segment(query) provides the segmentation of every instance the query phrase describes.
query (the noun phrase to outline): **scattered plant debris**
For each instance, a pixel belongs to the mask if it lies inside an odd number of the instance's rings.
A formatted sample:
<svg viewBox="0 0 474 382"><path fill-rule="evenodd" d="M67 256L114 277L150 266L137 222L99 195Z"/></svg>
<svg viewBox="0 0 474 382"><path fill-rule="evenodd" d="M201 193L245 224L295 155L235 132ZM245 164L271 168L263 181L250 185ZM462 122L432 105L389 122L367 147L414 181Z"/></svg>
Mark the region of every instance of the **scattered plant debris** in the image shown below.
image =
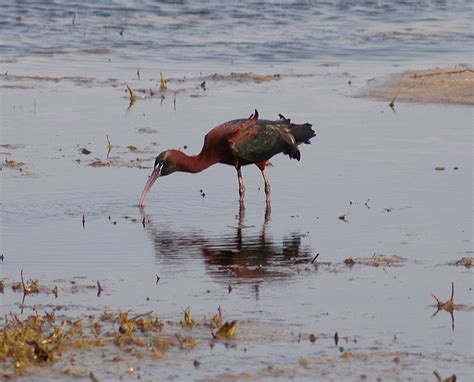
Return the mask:
<svg viewBox="0 0 474 382"><path fill-rule="evenodd" d="M111 163L109 162L104 162L100 160L96 160L88 164L88 166L93 167L110 167L111 165Z"/></svg>
<svg viewBox="0 0 474 382"><path fill-rule="evenodd" d="M160 71L160 89L162 93L165 93L167 89L167 81L163 74Z"/></svg>
<svg viewBox="0 0 474 382"><path fill-rule="evenodd" d="M389 105L392 110L396 110L394 109L395 103L395 99L396 101L397 96L394 96L389 104Z"/></svg>
<svg viewBox="0 0 474 382"><path fill-rule="evenodd" d="M213 338L218 339L234 339L236 335L236 320L231 321L233 322L225 322L219 329L215 334L213 331L211 331Z"/></svg>
<svg viewBox="0 0 474 382"><path fill-rule="evenodd" d="M112 145L112 144L107 134L106 135L107 143L108 145L107 158L109 157L111 151L113 146Z"/></svg>
<svg viewBox="0 0 474 382"><path fill-rule="evenodd" d="M451 375L451 376L444 379L443 379L437 371L433 371L433 373L435 376L438 382L456 382L457 380L457 378L455 374Z"/></svg>
<svg viewBox="0 0 474 382"><path fill-rule="evenodd" d="M196 323L192 316L191 310L190 307L187 307L184 311L184 318L182 322L181 321L182 326L188 327L192 327L196 325Z"/></svg>
<svg viewBox="0 0 474 382"><path fill-rule="evenodd" d="M348 212L344 214L339 216L338 219L347 223L349 223L347 219L346 218L349 214L349 212Z"/></svg>
<svg viewBox="0 0 474 382"><path fill-rule="evenodd" d="M101 294L103 289L99 281L97 279L97 296L98 298Z"/></svg>
<svg viewBox="0 0 474 382"><path fill-rule="evenodd" d="M129 93L129 99L130 101L129 106L128 108L130 109L136 101L137 97L134 91L129 86L126 82L125 84Z"/></svg>
<svg viewBox="0 0 474 382"><path fill-rule="evenodd" d="M344 260L344 264L351 266L356 264L363 265L368 265L376 267L383 266L402 266L407 259L396 255L390 256L382 255L378 255L374 254L371 258L354 258L350 257Z"/></svg>
<svg viewBox="0 0 474 382"><path fill-rule="evenodd" d="M433 318L442 310L450 313L451 319L452 329L454 332L454 310L473 310L474 307L463 304L455 304L454 299L454 282L452 282L451 287L452 285L451 296L448 301L444 302L438 299L436 295L432 292L432 297L437 301L435 306L437 309L432 316Z"/></svg>
<svg viewBox="0 0 474 382"><path fill-rule="evenodd" d="M5 160L3 163L0 163L0 169L6 168L10 169L19 170L21 171L22 169L21 167L25 165L25 163L11 159L10 160L6 159Z"/></svg>

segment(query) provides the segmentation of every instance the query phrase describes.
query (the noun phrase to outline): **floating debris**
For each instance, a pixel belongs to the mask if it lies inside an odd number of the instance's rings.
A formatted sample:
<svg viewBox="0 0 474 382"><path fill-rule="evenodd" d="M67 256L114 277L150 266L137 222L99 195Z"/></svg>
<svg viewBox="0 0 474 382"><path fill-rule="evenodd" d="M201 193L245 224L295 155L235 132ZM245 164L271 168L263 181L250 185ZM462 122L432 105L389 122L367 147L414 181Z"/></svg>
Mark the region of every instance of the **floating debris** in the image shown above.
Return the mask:
<svg viewBox="0 0 474 382"><path fill-rule="evenodd" d="M445 169L445 167L439 166L438 166L434 168L436 171L444 171Z"/></svg>
<svg viewBox="0 0 474 382"><path fill-rule="evenodd" d="M454 303L454 282L452 282L452 288L451 295L450 299L446 302L443 302L438 299L434 293L432 293L432 297L436 300L437 304L437 308L438 310L436 313L441 310L444 310L450 313L454 311L455 304Z"/></svg>
<svg viewBox="0 0 474 382"><path fill-rule="evenodd" d="M158 132L158 131L159 130L148 127L144 127L146 128L139 128L138 131L139 133L154 134Z"/></svg>
<svg viewBox="0 0 474 382"><path fill-rule="evenodd" d="M319 256L319 254L318 252L312 260L311 259L311 264L313 264Z"/></svg>
<svg viewBox="0 0 474 382"><path fill-rule="evenodd" d="M347 219L346 218L349 214L349 212L348 212L344 214L339 216L338 219L347 223L349 223Z"/></svg>
<svg viewBox="0 0 474 382"><path fill-rule="evenodd" d="M88 166L93 167L110 167L111 165L111 163L109 162L104 162L100 160L96 160L88 164Z"/></svg>
<svg viewBox="0 0 474 382"><path fill-rule="evenodd" d="M160 89L162 93L165 93L167 89L167 81L161 71L160 74Z"/></svg>
<svg viewBox="0 0 474 382"><path fill-rule="evenodd" d="M106 135L107 142L108 146L107 157L108 159L109 156L113 146L112 145L110 140L107 134Z"/></svg>
<svg viewBox="0 0 474 382"><path fill-rule="evenodd" d="M181 321L182 326L188 327L192 327L196 325L196 323L192 316L192 314L189 306L184 311L184 317L183 321Z"/></svg>
<svg viewBox="0 0 474 382"><path fill-rule="evenodd" d="M374 254L371 258L354 258L350 257L344 260L344 264L351 266L356 264L361 265L367 265L376 267L383 266L402 266L407 259L396 255L390 256L382 255L378 255Z"/></svg>
<svg viewBox="0 0 474 382"><path fill-rule="evenodd" d="M463 266L467 268L472 268L470 267L474 266L474 257L462 257L461 259L446 263L449 265L462 266Z"/></svg>
<svg viewBox="0 0 474 382"><path fill-rule="evenodd" d="M86 155L92 154L91 153L91 151L85 148L81 148L83 149L80 149L80 153Z"/></svg>
<svg viewBox="0 0 474 382"><path fill-rule="evenodd" d="M456 382L457 380L457 376L454 374L451 375L451 376L444 379L443 379L437 371L433 371L433 373L437 379L438 382Z"/></svg>
<svg viewBox="0 0 474 382"><path fill-rule="evenodd" d="M454 304L454 282L452 282L451 296L449 300L445 302L443 302L437 298L437 296L432 292L432 296L436 301L435 307L437 308L436 312L431 316L434 317L441 311L445 311L450 313L451 319L452 329L454 332L454 310L473 310L474 307L463 304Z"/></svg>
<svg viewBox="0 0 474 382"><path fill-rule="evenodd" d="M394 109L395 103L395 99L396 101L397 96L394 96L389 104L389 105L392 110L396 110Z"/></svg>
<svg viewBox="0 0 474 382"><path fill-rule="evenodd" d="M181 349L186 349L184 350L191 349L197 345L198 341L192 337L190 336L188 336L184 337L179 334L176 334L176 338L177 338Z"/></svg>
<svg viewBox="0 0 474 382"><path fill-rule="evenodd" d="M136 101L137 97L135 93L129 86L126 82L125 84L129 93L129 99L130 101L129 106L128 108L130 109Z"/></svg>
<svg viewBox="0 0 474 382"><path fill-rule="evenodd" d="M225 322L217 332L215 333L211 331L213 338L218 339L234 339L236 335L236 320L231 321L233 322Z"/></svg>
<svg viewBox="0 0 474 382"><path fill-rule="evenodd" d="M223 317L220 305L218 308L218 312L213 316L211 320L211 324L213 327L217 327L221 324Z"/></svg>
<svg viewBox="0 0 474 382"><path fill-rule="evenodd" d="M11 159L12 160L4 159L6 160L2 163L0 163L0 169L6 168L11 169L16 169L21 171L21 167L25 165L25 163Z"/></svg>

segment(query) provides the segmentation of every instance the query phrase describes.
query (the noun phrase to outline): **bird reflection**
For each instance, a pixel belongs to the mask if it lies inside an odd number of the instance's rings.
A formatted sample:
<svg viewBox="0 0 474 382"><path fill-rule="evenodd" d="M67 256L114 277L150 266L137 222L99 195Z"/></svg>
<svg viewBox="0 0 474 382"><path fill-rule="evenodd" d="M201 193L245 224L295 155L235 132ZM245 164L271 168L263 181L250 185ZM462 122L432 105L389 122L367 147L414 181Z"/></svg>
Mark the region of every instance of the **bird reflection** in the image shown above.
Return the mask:
<svg viewBox="0 0 474 382"><path fill-rule="evenodd" d="M252 226L245 225L245 208L241 204L237 215L237 225L234 230L217 235L208 235L201 231L193 231L177 232L164 229L156 223L141 209L142 218L146 222L145 228L153 242L156 257L164 264L171 262L186 262L196 257L196 253L200 253L206 267L206 271L213 275L218 276L226 282L235 282L247 280L255 281L270 278L291 276L291 266L297 263L309 262L311 258L311 247L302 244L302 234L295 232L285 235L280 243L276 242L267 232L271 217L271 210L269 202L266 207L262 226L259 231L251 230Z"/></svg>

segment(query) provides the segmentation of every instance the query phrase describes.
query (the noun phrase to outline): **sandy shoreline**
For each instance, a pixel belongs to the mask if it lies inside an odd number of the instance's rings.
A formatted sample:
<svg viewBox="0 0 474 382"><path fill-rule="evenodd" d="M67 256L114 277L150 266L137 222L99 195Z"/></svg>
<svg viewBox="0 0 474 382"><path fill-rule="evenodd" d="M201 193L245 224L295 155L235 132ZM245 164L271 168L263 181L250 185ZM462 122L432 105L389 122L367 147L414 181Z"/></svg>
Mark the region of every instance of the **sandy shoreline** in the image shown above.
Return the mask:
<svg viewBox="0 0 474 382"><path fill-rule="evenodd" d="M361 91L360 96L380 100L385 100L390 101L394 99L399 101L473 105L474 103L474 70L467 68L457 69L441 68L423 70L409 71L380 78L369 79L367 87Z"/></svg>

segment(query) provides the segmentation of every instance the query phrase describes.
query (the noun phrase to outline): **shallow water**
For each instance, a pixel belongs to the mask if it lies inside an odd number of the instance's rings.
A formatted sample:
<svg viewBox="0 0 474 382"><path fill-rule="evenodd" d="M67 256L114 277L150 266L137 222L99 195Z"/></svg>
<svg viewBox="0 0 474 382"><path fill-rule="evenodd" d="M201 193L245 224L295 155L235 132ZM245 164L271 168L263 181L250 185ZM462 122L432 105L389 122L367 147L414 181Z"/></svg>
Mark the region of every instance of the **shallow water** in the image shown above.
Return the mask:
<svg viewBox="0 0 474 382"><path fill-rule="evenodd" d="M469 63L472 50L472 3L468 1L406 1L394 3L390 1L299 1L295 2L253 1L243 3L234 1L221 2L212 0L203 2L142 0L138 2L127 0L103 1L4 1L0 18L0 46L3 60L19 61L14 71L35 69L35 75L50 71L51 63L55 62L54 74L87 73L95 77L122 77L126 69L134 72L141 67L142 76L149 78L150 72L165 70L168 74L193 68L195 72L219 71L223 64L238 71L241 65L252 66L297 64L319 61L358 60L408 61L467 58L467 61L453 63Z"/></svg>
<svg viewBox="0 0 474 382"><path fill-rule="evenodd" d="M280 378L311 379L330 371L328 379L345 378L355 373L399 379L428 379L434 368L468 377L472 360L472 312L456 311L454 332L449 314L441 311L434 319L431 292L443 299L449 298L451 280L455 282L457 303L472 303L472 271L445 264L472 253L472 211L471 110L467 107L400 104L395 114L384 104L357 98L348 98L331 89L334 77L318 76L306 78L287 78L258 85L253 83L211 87L203 98L178 97L176 113L169 98L160 106L158 100L140 100L129 110L119 88L43 85L38 89L9 91L9 97L3 99L3 142L24 144L16 149L1 148L12 158L26 163L23 173L7 169L2 170L2 278L17 282L20 269L48 286L58 282L65 297L37 296L27 297L25 314L37 309L70 304L69 312L112 310L154 311L163 319L179 319L185 306L191 306L196 316L210 316L220 304L226 317L242 321L235 351L204 346L168 361L153 363L142 374L218 379L221 373L256 372L262 380L270 377L265 367L280 365L287 371ZM106 133L114 145L110 157L119 156L127 160L140 156L153 160L153 153L133 154L125 146L131 144L145 149L154 141L159 143L152 151L187 145L187 152L198 152L206 129L230 117L249 114L250 105L258 105L261 115L271 117L271 113L283 112L298 122L312 121L317 133L312 145L302 147L302 162L275 157L269 174L273 189L272 211L266 211L260 175L256 168L244 168L247 190L245 211L239 210L235 170L222 164L197 175L179 174L160 179L147 199L145 228L136 202L150 170L123 167L95 168L85 165L94 158L107 159ZM401 267L344 266L343 260L349 257L371 257L374 253L407 258ZM374 362L338 361L339 351L332 338L335 331L351 340L343 347L353 352L373 352ZM98 299L93 292L69 295L66 281L83 276L88 283L100 280L105 292ZM2 298L2 311L19 311L22 296L7 291ZM312 332L321 335L320 345L313 345L305 338ZM316 268L308 262L319 252L318 261L333 263ZM118 374L98 368L100 378L115 378ZM308 369L297 365L301 356L311 359ZM156 134L139 133L141 126L158 129ZM395 355L401 354L402 363L389 368ZM203 365L195 370L191 361L198 357ZM78 152L83 146L93 152L88 157ZM347 212L348 224L337 218ZM36 98L36 114L29 100ZM446 171L433 170L442 164Z"/></svg>
<svg viewBox="0 0 474 382"><path fill-rule="evenodd" d="M1 277L8 284L19 280L20 269L44 285L58 285L60 297L42 294L27 297L22 307L22 296L6 288L1 300L0 323L10 310L20 317L56 308L77 316L116 310L142 312L153 310L161 319L179 321L188 305L196 317L211 316L220 305L226 318L238 320L236 348L221 342L210 348L210 334L190 331L202 342L189 352L173 349L164 360L131 359L117 365L86 354L83 361L101 380L132 379L224 380L288 380L359 380L363 374L370 380L433 380L432 370L467 381L472 374L472 269L446 264L472 254L473 214L472 107L397 103L394 112L385 103L352 97L373 77L416 67L470 62L467 2L406 2L395 7L385 2L368 3L344 2L284 7L273 2L255 3L245 9L233 1L225 11L217 4L141 2L137 11L127 2L104 4L7 2L0 24L2 40L1 89L1 144L19 144L0 148L0 162L11 159L25 163L21 171L3 168L1 172ZM245 211L239 208L236 173L230 166L216 165L197 175L177 174L159 179L149 195L143 212L136 205L149 171L160 150L187 146L186 153L199 152L206 131L225 120L249 116L256 107L262 118L276 118L279 112L297 122L311 122L318 136L302 148L301 163L277 155L268 171L272 189L271 211L265 207L262 177L253 165L242 170L247 187ZM136 89L156 88L160 70L171 78L165 98L146 96L129 108L124 80ZM214 79L202 76L250 70L263 74L281 73L280 78L257 84L252 80ZM406 258L400 266L344 265L345 258L369 258L374 254ZM468 306L454 312L454 330L449 312L437 312L431 292L445 302L455 281L455 302ZM98 298L94 289L71 294L71 282L93 285L98 279L105 290ZM341 348L367 359L341 360ZM87 165L96 159L113 162L111 167L95 168ZM36 376L51 381L56 374L43 371ZM363 33L351 33L358 24L366 26ZM106 134L114 145L108 158ZM285 31L275 34L275 25L285 24ZM136 374L127 374L128 366L140 367ZM307 337L313 332L319 338L313 345ZM341 339L337 347L333 339L336 330ZM79 153L82 147L91 151L90 156ZM206 91L198 86L205 77ZM195 369L194 358L202 363Z"/></svg>

